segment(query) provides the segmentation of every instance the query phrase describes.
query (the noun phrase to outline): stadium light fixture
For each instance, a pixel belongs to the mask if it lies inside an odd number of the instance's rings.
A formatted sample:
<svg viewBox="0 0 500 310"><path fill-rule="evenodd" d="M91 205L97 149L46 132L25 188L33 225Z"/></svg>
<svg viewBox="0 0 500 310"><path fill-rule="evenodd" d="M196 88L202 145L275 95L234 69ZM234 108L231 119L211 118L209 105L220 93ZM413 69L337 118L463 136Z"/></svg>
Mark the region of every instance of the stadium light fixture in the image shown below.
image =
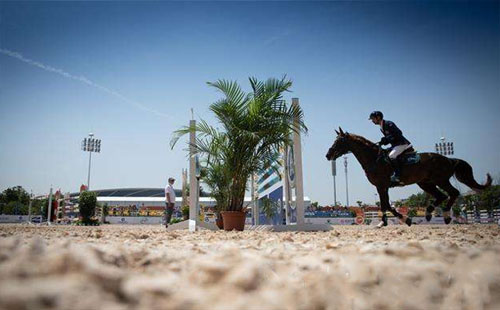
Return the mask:
<svg viewBox="0 0 500 310"><path fill-rule="evenodd" d="M435 144L435 148L437 153L444 156L453 155L454 155L454 146L453 142L446 142L446 138L445 137L441 137L440 139L441 141L440 142Z"/></svg>

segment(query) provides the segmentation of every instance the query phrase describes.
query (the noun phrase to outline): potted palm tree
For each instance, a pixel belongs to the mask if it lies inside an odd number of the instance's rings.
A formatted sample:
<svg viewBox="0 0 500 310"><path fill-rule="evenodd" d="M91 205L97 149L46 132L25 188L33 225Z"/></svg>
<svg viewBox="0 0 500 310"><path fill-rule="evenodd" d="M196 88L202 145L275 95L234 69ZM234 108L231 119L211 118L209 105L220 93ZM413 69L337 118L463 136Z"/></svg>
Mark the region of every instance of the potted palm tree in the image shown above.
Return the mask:
<svg viewBox="0 0 500 310"><path fill-rule="evenodd" d="M223 229L223 221L221 211L223 211L222 205L223 206L229 205L229 191L231 180L231 176L227 165L223 165L220 161L210 156L208 156L207 160L203 161L203 167L201 171L201 179L210 189L211 193L211 197L213 197L216 203L215 205L216 225L221 229ZM209 144L212 149L212 153L217 153L216 147L220 150L223 145L224 141L217 141L217 138L213 138L210 144Z"/></svg>
<svg viewBox="0 0 500 310"><path fill-rule="evenodd" d="M187 126L175 131L171 141L172 149L180 137L194 131L198 134L194 147L195 152L206 158L208 170L213 169L214 166L223 171L223 177L227 184L223 184L223 192L227 195L223 204L217 204L221 209L225 230L243 230L245 218L244 198L250 176L255 173L261 172L271 168L277 169L276 165L280 151L292 143L291 138L291 132L307 131L303 118L303 112L299 106L288 105L282 95L291 88L292 82L285 77L281 79L269 79L263 82L253 78L249 79L252 91L246 94L236 82L221 80L207 84L222 92L223 97L209 106L218 121L218 127L211 126L203 119L194 126Z"/></svg>

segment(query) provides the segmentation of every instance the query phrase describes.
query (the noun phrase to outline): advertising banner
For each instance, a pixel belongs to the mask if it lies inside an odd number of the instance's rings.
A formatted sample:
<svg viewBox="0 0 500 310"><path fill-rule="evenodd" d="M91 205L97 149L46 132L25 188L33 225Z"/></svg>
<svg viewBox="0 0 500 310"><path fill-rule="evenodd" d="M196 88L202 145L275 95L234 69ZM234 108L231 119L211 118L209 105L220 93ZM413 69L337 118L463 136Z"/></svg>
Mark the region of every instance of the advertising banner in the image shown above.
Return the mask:
<svg viewBox="0 0 500 310"><path fill-rule="evenodd" d="M0 215L0 223L19 223L28 222L28 216L26 215Z"/></svg>
<svg viewBox="0 0 500 310"><path fill-rule="evenodd" d="M107 216L106 219L110 224L163 224L164 218L162 217L134 217L126 216L122 217L116 216Z"/></svg>

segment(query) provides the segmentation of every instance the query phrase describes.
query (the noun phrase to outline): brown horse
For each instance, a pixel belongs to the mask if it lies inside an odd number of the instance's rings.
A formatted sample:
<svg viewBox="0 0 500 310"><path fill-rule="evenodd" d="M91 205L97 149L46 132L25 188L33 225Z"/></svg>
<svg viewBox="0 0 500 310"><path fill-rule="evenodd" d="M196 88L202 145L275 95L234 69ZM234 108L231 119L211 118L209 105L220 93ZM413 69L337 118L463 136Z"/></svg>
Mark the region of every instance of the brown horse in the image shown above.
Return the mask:
<svg viewBox="0 0 500 310"><path fill-rule="evenodd" d="M402 168L401 181L403 185L416 184L435 199L426 209L426 220L430 221L433 210L448 198L446 205L443 209L443 214L446 225L451 222L450 210L460 192L450 184L449 180L454 174L459 181L476 191L482 190L490 186L492 181L490 174L487 174L487 180L484 185L480 185L474 180L472 168L468 163L462 160L450 158L434 153L419 153L420 159L417 163L406 165ZM386 211L390 210L402 222L411 225L411 219L402 215L394 208L390 206L388 190L392 185L390 179L393 170L391 166L381 155L384 151L376 144L360 136L348 133L339 128L336 139L326 155L327 160L334 160L348 152L352 152L363 168L370 183L376 186L380 199L383 226L387 225ZM443 190L448 196L439 190Z"/></svg>

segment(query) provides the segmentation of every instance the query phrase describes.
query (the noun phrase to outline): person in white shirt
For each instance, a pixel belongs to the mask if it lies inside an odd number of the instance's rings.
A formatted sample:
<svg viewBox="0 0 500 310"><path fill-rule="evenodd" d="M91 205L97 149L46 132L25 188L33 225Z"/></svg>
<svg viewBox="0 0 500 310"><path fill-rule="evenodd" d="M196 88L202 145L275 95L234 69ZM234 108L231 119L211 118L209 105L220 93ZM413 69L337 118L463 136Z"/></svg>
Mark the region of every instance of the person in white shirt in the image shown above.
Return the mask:
<svg viewBox="0 0 500 310"><path fill-rule="evenodd" d="M168 180L168 184L165 188L165 199L166 203L165 216L165 224L168 229L168 225L170 222L171 218L174 208L176 196L175 193L173 186L175 179L171 177Z"/></svg>

